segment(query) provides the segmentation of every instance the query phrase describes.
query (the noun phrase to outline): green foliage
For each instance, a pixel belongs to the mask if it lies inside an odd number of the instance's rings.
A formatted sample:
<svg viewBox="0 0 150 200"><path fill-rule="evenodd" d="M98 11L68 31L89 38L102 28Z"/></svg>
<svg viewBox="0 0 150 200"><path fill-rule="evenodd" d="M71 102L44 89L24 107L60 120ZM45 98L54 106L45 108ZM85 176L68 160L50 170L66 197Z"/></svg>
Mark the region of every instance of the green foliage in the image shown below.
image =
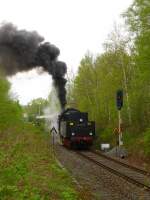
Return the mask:
<svg viewBox="0 0 150 200"><path fill-rule="evenodd" d="M150 128L148 128L144 133L144 150L146 155L149 156L150 156Z"/></svg>
<svg viewBox="0 0 150 200"><path fill-rule="evenodd" d="M38 98L39 99L35 99L31 101L28 105L24 107L24 111L28 116L28 118L32 120L33 119L37 116L43 115L44 114L43 111L46 106L47 104L48 106L48 101L46 99Z"/></svg>
<svg viewBox="0 0 150 200"><path fill-rule="evenodd" d="M35 117L39 116L44 115L43 110L44 112L44 108L48 105L48 100L40 98L36 99L35 99L30 102L27 106L24 106L24 112L26 116L26 120L33 123L34 124L38 126L43 130L44 130L45 124L45 123L44 119L38 119Z"/></svg>
<svg viewBox="0 0 150 200"><path fill-rule="evenodd" d="M128 152L134 152L132 153L138 154L143 148L143 142L142 144L141 140L143 136L143 134L136 133L131 131L129 132L125 131L127 132L124 132L123 137L123 139L125 147L128 147L126 148L130 151ZM139 144L140 142L140 146Z"/></svg>
<svg viewBox="0 0 150 200"><path fill-rule="evenodd" d="M7 200L9 199L14 200L22 200L26 199L35 200L63 199L61 200L73 199L73 200L77 199L77 194L73 187L72 183L67 172L58 167L52 153L51 147L49 145L49 136L38 128L33 123L33 121L29 122L22 119L22 109L18 102L12 100L9 96L9 92L10 84L5 78L0 76L0 144L0 199ZM42 99L38 99L34 101L23 110L31 116L34 115L42 114L43 107L48 103ZM39 103L40 105L40 113L39 113Z"/></svg>
<svg viewBox="0 0 150 200"><path fill-rule="evenodd" d="M116 141L114 140L116 136L113 132L111 128L108 128L104 129L102 132L101 130L100 136L101 142L107 143L108 142L112 144L112 143Z"/></svg>
<svg viewBox="0 0 150 200"><path fill-rule="evenodd" d="M95 120L99 128L112 128L112 129L116 126L117 122L117 112L115 98L117 90L121 88L124 90L125 94L124 98L125 98L123 110L123 114L127 124L131 123L130 122L129 103L129 95L131 79L131 72L130 57L125 50L117 48L117 50L109 49L105 53L100 55L93 59L91 55L87 55L82 59L79 70L74 82L74 86L73 90L74 100L76 103L76 107L83 111L88 111L91 120ZM128 75L128 81L126 79ZM128 73L130 69L130 74Z"/></svg>
<svg viewBox="0 0 150 200"><path fill-rule="evenodd" d="M141 130L147 128L149 123L150 123L150 105L149 107L150 97L149 89L150 81L150 69L149 65L150 61L150 30L149 32L150 24L149 16L150 10L150 1L148 0L134 0L133 4L130 6L124 15L131 34L133 35L132 40L134 50L132 53L132 55L134 63L134 78L132 82L133 87L132 92L133 90L132 98L134 105L134 111L133 116L136 124Z"/></svg>
<svg viewBox="0 0 150 200"><path fill-rule="evenodd" d="M0 76L0 117L0 131L2 131L9 128L9 127L16 126L22 119L22 109L18 102L11 100L8 93L9 91L10 85L8 81L4 78Z"/></svg>
<svg viewBox="0 0 150 200"><path fill-rule="evenodd" d="M94 57L88 53L81 61L78 73L74 80L72 87L71 99L73 99L74 105L81 110L88 112L92 120L96 121L96 132L98 141L110 142L112 145L115 141L115 136L111 133L113 133L114 128L118 126L118 116L116 106L116 91L119 89L123 89L124 93L124 104L121 113L123 122L124 134L124 145L134 152L134 147L137 147L138 151L146 155L149 155L149 148L150 136L149 131L150 115L150 36L150 15L149 17L150 9L150 0L134 0L133 4L128 9L123 15L127 25L128 25L129 31L128 37L121 36L120 32L116 28L110 35L108 39L104 44L104 53Z"/></svg>
<svg viewBox="0 0 150 200"><path fill-rule="evenodd" d="M71 183L68 177L68 173L64 168L62 171L62 167L61 169L56 163L52 165L52 170L55 174L56 175L61 179L61 184L58 184L58 181L56 177L55 178L50 184L49 186L51 190L56 192L59 193L59 198L63 200L76 200L78 199L77 194L73 188L69 186L66 185L66 179L71 185Z"/></svg>
<svg viewBox="0 0 150 200"><path fill-rule="evenodd" d="M11 130L11 135L8 131L4 134L0 133L1 140L0 147L0 198L5 200L9 199L16 200L21 200L25 199L38 200L60 199L65 200L72 199L74 200L79 199L77 193L73 187L72 182L66 170L61 169L56 162L52 153L51 147L49 144L50 137L41 131L31 124L26 124L20 125L21 132L16 134L16 130Z"/></svg>

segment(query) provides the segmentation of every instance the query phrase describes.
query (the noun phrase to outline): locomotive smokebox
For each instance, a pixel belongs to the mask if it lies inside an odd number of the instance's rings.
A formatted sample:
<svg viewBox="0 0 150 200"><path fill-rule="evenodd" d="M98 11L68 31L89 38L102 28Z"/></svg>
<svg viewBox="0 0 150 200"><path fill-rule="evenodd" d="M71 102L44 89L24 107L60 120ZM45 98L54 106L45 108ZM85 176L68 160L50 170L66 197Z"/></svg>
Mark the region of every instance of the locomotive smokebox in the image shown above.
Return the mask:
<svg viewBox="0 0 150 200"><path fill-rule="evenodd" d="M72 108L68 108L61 113L58 118L58 128L60 137L64 146L71 148L72 147L89 147L92 145L94 136L95 136L95 122L91 121L88 120L88 113L84 112L80 112L79 110Z"/></svg>

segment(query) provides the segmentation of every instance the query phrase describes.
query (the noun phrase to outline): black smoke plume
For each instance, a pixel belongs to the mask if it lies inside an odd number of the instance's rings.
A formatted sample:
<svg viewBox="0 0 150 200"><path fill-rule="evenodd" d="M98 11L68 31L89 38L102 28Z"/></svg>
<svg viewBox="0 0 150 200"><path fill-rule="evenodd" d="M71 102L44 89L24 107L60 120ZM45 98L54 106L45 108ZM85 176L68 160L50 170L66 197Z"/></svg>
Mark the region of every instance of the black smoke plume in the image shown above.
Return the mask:
<svg viewBox="0 0 150 200"><path fill-rule="evenodd" d="M67 67L65 63L57 60L60 53L60 50L55 46L47 42L44 42L44 38L35 31L31 32L24 30L18 30L18 28L11 23L3 23L0 28L0 66L6 75L9 76L13 75L19 72L27 71L41 66L45 72L46 71L52 75L53 82L58 94L58 98L59 98L62 109L66 106L66 91L65 87L66 83L66 79L64 77L67 71Z"/></svg>

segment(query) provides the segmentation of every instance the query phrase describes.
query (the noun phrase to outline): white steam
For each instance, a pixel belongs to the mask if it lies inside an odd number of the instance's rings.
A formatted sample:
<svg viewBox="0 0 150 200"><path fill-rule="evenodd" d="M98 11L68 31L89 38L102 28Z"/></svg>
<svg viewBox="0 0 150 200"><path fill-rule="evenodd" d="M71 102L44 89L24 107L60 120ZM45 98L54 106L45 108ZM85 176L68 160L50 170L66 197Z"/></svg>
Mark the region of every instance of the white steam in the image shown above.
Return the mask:
<svg viewBox="0 0 150 200"><path fill-rule="evenodd" d="M46 123L46 129L50 130L51 128L55 127L56 130L58 130L58 115L59 115L61 110L59 101L57 95L55 88L52 88L52 90L49 97L49 104L44 110L45 119Z"/></svg>

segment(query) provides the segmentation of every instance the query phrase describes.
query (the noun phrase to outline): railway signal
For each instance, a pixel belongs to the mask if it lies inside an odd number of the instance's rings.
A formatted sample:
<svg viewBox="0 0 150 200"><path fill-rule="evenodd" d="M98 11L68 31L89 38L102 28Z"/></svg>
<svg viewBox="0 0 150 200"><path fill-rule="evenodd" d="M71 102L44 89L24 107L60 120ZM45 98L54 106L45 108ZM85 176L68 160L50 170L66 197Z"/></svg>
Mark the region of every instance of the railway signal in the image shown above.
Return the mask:
<svg viewBox="0 0 150 200"><path fill-rule="evenodd" d="M123 90L118 90L116 94L116 103L118 110L122 110L121 109L123 106Z"/></svg>

